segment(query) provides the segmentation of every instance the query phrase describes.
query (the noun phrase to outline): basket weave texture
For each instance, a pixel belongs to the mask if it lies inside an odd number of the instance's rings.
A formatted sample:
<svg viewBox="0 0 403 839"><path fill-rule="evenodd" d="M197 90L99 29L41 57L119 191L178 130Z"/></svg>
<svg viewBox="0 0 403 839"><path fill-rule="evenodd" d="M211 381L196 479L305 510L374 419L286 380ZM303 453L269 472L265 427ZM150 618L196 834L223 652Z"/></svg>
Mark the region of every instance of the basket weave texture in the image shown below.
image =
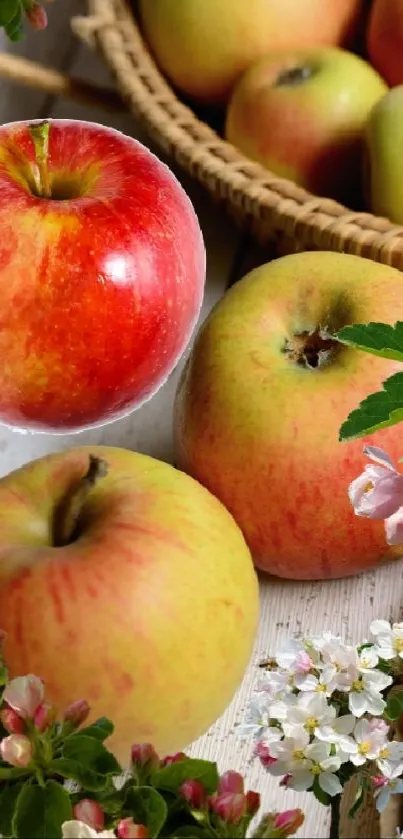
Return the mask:
<svg viewBox="0 0 403 839"><path fill-rule="evenodd" d="M125 0L87 0L89 13L86 23L86 35L91 37L112 71L119 91L128 107L144 124L153 140L185 170L206 187L215 199L223 203L233 216L263 244L276 238L286 243L286 250L302 250L317 249L349 252L403 269L403 227L393 225L386 219L361 212L354 212L332 200L314 196L290 181L274 176L260 165L250 161L231 145L220 138L211 127L198 119L191 109L181 102L158 69L143 39L132 8Z"/></svg>

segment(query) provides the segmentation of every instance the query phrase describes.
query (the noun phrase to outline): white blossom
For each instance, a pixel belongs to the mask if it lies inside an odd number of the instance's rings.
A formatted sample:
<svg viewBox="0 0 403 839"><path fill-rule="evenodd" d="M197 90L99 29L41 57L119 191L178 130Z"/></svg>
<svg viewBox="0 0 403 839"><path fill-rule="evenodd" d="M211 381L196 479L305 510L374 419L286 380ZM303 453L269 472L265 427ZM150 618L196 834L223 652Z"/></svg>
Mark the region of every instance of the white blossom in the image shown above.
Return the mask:
<svg viewBox="0 0 403 839"><path fill-rule="evenodd" d="M368 760L373 760L377 758L382 750L387 744L384 733L379 729L372 726L369 720L361 718L355 726L353 734L355 748L349 753L351 762L356 766L361 766Z"/></svg>
<svg viewBox="0 0 403 839"><path fill-rule="evenodd" d="M356 718L351 714L347 714L335 718L331 723L320 727L315 730L315 735L318 739L336 746L338 754L342 762L347 762L350 758L350 752L354 752L356 748L355 740L351 736L356 724Z"/></svg>
<svg viewBox="0 0 403 839"><path fill-rule="evenodd" d="M237 726L237 733L243 737L251 737L259 740L266 732L270 725L269 703L268 699L264 693L255 693L250 699L246 708L244 722Z"/></svg>
<svg viewBox="0 0 403 839"><path fill-rule="evenodd" d="M358 656L358 668L359 672L366 672L375 668L376 668L379 662L379 657L375 649L374 644L370 647L365 647L361 651Z"/></svg>
<svg viewBox="0 0 403 839"><path fill-rule="evenodd" d="M394 766L394 768L385 766L385 770L382 775L374 779L375 784L374 797L376 801L376 808L380 813L384 810L388 803L391 795L403 793L403 781L401 777L403 767L400 763L398 766Z"/></svg>
<svg viewBox="0 0 403 839"><path fill-rule="evenodd" d="M381 695L381 691L392 684L393 680L390 676L377 670L361 673L357 679L353 681L349 695L349 711L360 719L366 712L376 716L381 715L386 706L386 702Z"/></svg>
<svg viewBox="0 0 403 839"><path fill-rule="evenodd" d="M383 774L393 770L396 766L400 765L403 773L403 743L396 741L389 741L387 739L377 757L377 764Z"/></svg>
<svg viewBox="0 0 403 839"><path fill-rule="evenodd" d="M287 718L283 723L283 729L286 736L293 736L294 730L301 726L311 735L317 732L315 731L322 726L331 725L336 717L336 710L333 706L329 705L327 700L323 693L304 694L303 692L298 698L296 703L288 709Z"/></svg>
<svg viewBox="0 0 403 839"><path fill-rule="evenodd" d="M315 665L313 659L302 642L295 639L288 639L284 646L276 655L276 660L280 668L291 674L299 674L306 673L313 669Z"/></svg>
<svg viewBox="0 0 403 839"><path fill-rule="evenodd" d="M342 786L339 779L335 773L340 768L341 762L339 756L330 754L331 748L330 744L315 741L305 748L305 760L295 767L292 773L289 769L291 776L286 786L298 791L305 791L311 788L316 778L321 789L331 796L336 795L342 791Z"/></svg>
<svg viewBox="0 0 403 839"><path fill-rule="evenodd" d="M111 830L107 830L100 832L98 832L83 822L75 820L69 820L71 821L64 822L62 826L62 839L116 839L116 834Z"/></svg>
<svg viewBox="0 0 403 839"><path fill-rule="evenodd" d="M265 693L270 699L279 699L291 690L291 681L290 674L286 672L281 672L277 670L264 670L260 675L256 690L259 692Z"/></svg>
<svg viewBox="0 0 403 839"><path fill-rule="evenodd" d="M376 620L371 623L370 628L372 635L376 638L376 642L374 646L376 652L380 659L390 660L396 657L403 658L403 622L390 624L387 620Z"/></svg>

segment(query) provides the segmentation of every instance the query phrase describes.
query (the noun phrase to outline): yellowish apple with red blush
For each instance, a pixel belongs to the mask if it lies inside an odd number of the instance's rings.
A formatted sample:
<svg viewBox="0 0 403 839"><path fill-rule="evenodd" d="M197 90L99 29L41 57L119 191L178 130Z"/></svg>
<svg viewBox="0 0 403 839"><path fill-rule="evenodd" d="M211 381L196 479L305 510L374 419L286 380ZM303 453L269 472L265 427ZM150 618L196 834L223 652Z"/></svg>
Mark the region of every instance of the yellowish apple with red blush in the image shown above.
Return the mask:
<svg viewBox="0 0 403 839"><path fill-rule="evenodd" d="M228 107L225 130L226 138L252 160L259 162L272 172L295 182L315 194L332 197L348 203L357 204L360 198L364 125L371 109L387 91L387 86L378 73L363 59L344 50L329 47L294 51L278 51L268 54L245 73L235 88Z"/></svg>

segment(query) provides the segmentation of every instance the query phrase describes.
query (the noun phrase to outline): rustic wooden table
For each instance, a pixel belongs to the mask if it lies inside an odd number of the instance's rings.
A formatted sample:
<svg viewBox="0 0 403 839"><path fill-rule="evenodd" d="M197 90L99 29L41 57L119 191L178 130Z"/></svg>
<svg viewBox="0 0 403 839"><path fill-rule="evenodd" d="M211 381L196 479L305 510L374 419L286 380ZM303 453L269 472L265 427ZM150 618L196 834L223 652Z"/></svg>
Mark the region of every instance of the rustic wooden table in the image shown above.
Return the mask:
<svg viewBox="0 0 403 839"><path fill-rule="evenodd" d="M400 619L403 566L399 562L357 578L325 583L292 583L261 579L261 614L260 629L253 657L240 689L227 711L201 739L190 745L189 753L217 761L221 768L246 769L249 786L262 792L264 805L269 808L301 806L306 811L306 822L299 835L303 837L325 837L329 835L329 815L310 795L281 791L276 781L269 778L251 758L250 745L238 739L234 731L235 723L242 718L242 710L255 682L258 662L276 649L289 633L300 632L310 633L327 628L352 640L358 640L367 634L370 620L375 617ZM145 406L130 417L101 429L74 436L23 435L0 428L0 474L4 474L33 458L80 443L117 445L144 452L167 461L171 461L171 407L182 361L160 392ZM84 13L84 3L79 0L60 0L49 8L50 26L44 33L30 33L22 44L12 48L3 38L1 49L20 54L102 85L113 85L102 61L70 34L69 19L71 15ZM235 272L239 270L240 258L248 257L238 231L201 189L177 172L194 203L203 229L208 255L207 284L201 320L205 318L213 305L223 294ZM111 115L102 110L56 99L41 92L0 81L0 121L48 117L84 119L111 125L146 142L147 138L131 115ZM345 832L345 836L358 834Z"/></svg>

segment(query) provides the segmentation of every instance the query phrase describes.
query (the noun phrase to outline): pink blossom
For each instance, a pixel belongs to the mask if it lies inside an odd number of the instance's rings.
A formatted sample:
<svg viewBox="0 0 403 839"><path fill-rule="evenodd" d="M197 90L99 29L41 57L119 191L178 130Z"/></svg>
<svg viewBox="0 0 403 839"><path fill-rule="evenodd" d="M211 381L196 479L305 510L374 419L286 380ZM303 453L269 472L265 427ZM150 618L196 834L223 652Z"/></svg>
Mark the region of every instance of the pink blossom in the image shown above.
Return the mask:
<svg viewBox="0 0 403 839"><path fill-rule="evenodd" d="M148 829L144 825L135 823L131 817L127 817L119 822L117 828L117 836L121 839L148 839L149 835Z"/></svg>
<svg viewBox="0 0 403 839"><path fill-rule="evenodd" d="M0 753L3 760L12 766L19 767L25 767L30 763L33 753L32 745L28 737L23 734L12 734L0 740Z"/></svg>
<svg viewBox="0 0 403 839"><path fill-rule="evenodd" d="M52 725L56 718L56 710L53 706L46 702L40 705L35 714L34 718L34 722L35 726L38 731L43 732Z"/></svg>
<svg viewBox="0 0 403 839"><path fill-rule="evenodd" d="M200 781L191 779L184 782L180 787L179 791L183 798L188 802L190 806L196 810L201 810L204 806L206 802L206 791L203 785Z"/></svg>
<svg viewBox="0 0 403 839"><path fill-rule="evenodd" d="M246 800L246 808L248 815L254 816L259 809L260 805L260 794L254 791L248 791L245 796Z"/></svg>
<svg viewBox="0 0 403 839"><path fill-rule="evenodd" d="M6 687L3 696L3 700L23 719L33 719L37 710L44 700L44 685L41 679L34 675L28 675L26 676L18 677L10 681Z"/></svg>
<svg viewBox="0 0 403 839"><path fill-rule="evenodd" d="M26 9L26 15L32 27L37 30L42 30L46 28L48 23L47 15L45 10L39 3L33 2L30 8Z"/></svg>
<svg viewBox="0 0 403 839"><path fill-rule="evenodd" d="M263 767L266 768L276 763L277 759L271 756L269 748L264 742L259 741L255 747L254 753L259 759Z"/></svg>
<svg viewBox="0 0 403 839"><path fill-rule="evenodd" d="M394 466L388 455L381 448L369 446L364 448L364 453L374 462L365 466L363 473L350 484L348 493L356 515L379 520L386 519L396 513L399 508L403 506L403 475Z"/></svg>
<svg viewBox="0 0 403 839"><path fill-rule="evenodd" d="M276 837L284 839L295 834L304 821L304 815L300 809L295 809L277 813L269 813L263 817L260 827L263 835L266 837Z"/></svg>
<svg viewBox="0 0 403 839"><path fill-rule="evenodd" d="M99 803L90 799L81 799L73 808L73 815L74 819L83 822L96 831L101 831L104 826L104 811Z"/></svg>
<svg viewBox="0 0 403 839"><path fill-rule="evenodd" d="M165 756L161 761L161 767L164 767L180 761L184 759L186 759L186 754L182 752L179 752L172 755Z"/></svg>
<svg viewBox="0 0 403 839"><path fill-rule="evenodd" d="M228 792L220 794L215 794L209 797L209 804L211 809L220 819L228 824L236 824L245 816L247 808L246 796L240 792Z"/></svg>
<svg viewBox="0 0 403 839"><path fill-rule="evenodd" d="M372 780L373 784L377 789L382 787L388 784L388 780L385 776L379 775L375 776L373 776Z"/></svg>
<svg viewBox="0 0 403 839"><path fill-rule="evenodd" d="M68 706L64 713L63 718L64 722L69 722L75 727L73 728L78 728L87 718L90 712L90 706L86 700L77 700Z"/></svg>
<svg viewBox="0 0 403 839"><path fill-rule="evenodd" d="M0 720L3 726L9 734L18 734L23 733L25 726L24 721L13 709L9 708L3 708L0 713Z"/></svg>
<svg viewBox="0 0 403 839"><path fill-rule="evenodd" d="M244 781L243 776L233 770L229 770L220 777L217 793L218 792L219 795L225 793L244 793Z"/></svg>
<svg viewBox="0 0 403 839"><path fill-rule="evenodd" d="M139 744L133 744L131 748L131 759L133 764L143 768L146 767L150 769L157 768L160 764L159 758L153 746L148 743L141 743Z"/></svg>
<svg viewBox="0 0 403 839"><path fill-rule="evenodd" d="M372 732L377 732L384 737L389 733L390 726L380 717L374 717L369 720L369 730Z"/></svg>

